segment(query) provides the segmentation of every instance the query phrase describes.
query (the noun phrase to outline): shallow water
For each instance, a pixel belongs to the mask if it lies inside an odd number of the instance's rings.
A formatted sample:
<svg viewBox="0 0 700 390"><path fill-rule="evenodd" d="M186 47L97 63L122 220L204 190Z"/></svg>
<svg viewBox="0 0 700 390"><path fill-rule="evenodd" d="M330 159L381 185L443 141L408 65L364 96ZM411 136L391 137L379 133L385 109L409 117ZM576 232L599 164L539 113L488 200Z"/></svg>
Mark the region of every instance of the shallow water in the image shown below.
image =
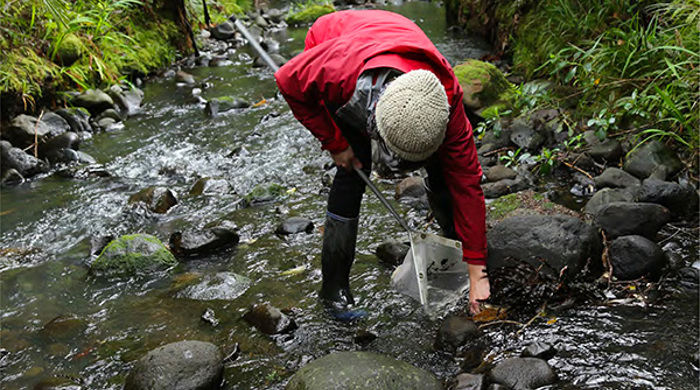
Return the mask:
<svg viewBox="0 0 700 390"><path fill-rule="evenodd" d="M186 69L201 83L206 82L203 97L237 96L252 102L269 100L261 106L209 118L191 94L192 87L177 87L172 79L157 79L144 86L145 98L141 113L127 120L122 128L95 136L80 148L98 159L113 176L108 178L66 179L56 175L1 190L2 203L1 316L0 388L6 389L32 388L43 379L57 375L78 378L86 389L119 389L133 362L157 346L185 339L209 340L226 352L239 345L241 357L226 364L226 389L282 389L290 375L309 361L334 351L363 349L384 353L427 369L446 381L459 372L459 362L431 348L439 322L424 315L416 303L389 288L391 270L378 263L373 250L386 239L404 239L400 227L370 194L364 200L357 259L350 278L359 306L370 314L357 324L343 324L329 318L317 303L316 292L320 286L320 240L326 199L321 177L330 158L319 150L318 142L296 122L283 101L275 98L275 85L270 71L249 68L250 53L240 48L237 62L230 67ZM692 354L698 350L698 299L692 295L653 308L635 304L580 308L535 321L520 334L511 326L486 328L491 340L488 359L498 360L517 354L532 340L542 339L558 345L560 352L551 362L562 380L557 389L573 384L579 388L652 389L696 388L698 373ZM242 243L230 252L182 263L170 272L134 279L98 279L87 272L91 237L141 232L151 234L166 242L172 232L189 227L197 228L226 218L237 223ZM446 31L444 10L434 3L413 2L388 5L388 9L408 15L422 26L451 63L488 53L485 44ZM198 301L180 297L181 287L194 278L226 271L250 277L252 286L235 300ZM267 302L288 312L300 326L292 335L266 336L256 331L240 318L251 304ZM164 185L176 192L180 203L164 215L143 215L127 206L128 197L151 185ZM240 208L241 197L263 183L277 183L289 189L285 200L253 208ZM228 179L235 191L226 195L189 197L189 189L203 176ZM279 222L292 215L310 218L316 225L314 232L281 239L273 233ZM305 30L291 30L284 50L289 53L301 47ZM687 263L697 262L697 244L691 241L677 247ZM412 224L424 226L426 213L398 205ZM353 340L360 331L370 331L379 337L363 348ZM200 318L210 308L219 324L214 326ZM390 198L394 183L380 182L380 187ZM281 273L302 266L304 271L286 277Z"/></svg>

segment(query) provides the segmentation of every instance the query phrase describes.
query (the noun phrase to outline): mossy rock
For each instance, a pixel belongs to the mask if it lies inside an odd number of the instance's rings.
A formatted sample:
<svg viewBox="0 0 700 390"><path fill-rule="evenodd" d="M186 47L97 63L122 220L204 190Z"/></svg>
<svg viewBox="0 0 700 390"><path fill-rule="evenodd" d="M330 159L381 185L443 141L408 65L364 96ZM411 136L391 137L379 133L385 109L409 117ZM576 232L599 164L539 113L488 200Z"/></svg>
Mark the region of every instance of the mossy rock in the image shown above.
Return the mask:
<svg viewBox="0 0 700 390"><path fill-rule="evenodd" d="M131 275L144 274L167 269L178 264L178 262L175 257L161 241L151 235L141 234L136 234L132 235L125 235L109 243L95 261L91 264L91 273L99 275Z"/></svg>
<svg viewBox="0 0 700 390"><path fill-rule="evenodd" d="M506 195L498 198L487 204L486 208L487 226L493 226L505 218L523 215L530 215L534 214L543 215L550 215L563 214L579 218L580 214L561 205L555 203L548 199L542 194L529 190Z"/></svg>
<svg viewBox="0 0 700 390"><path fill-rule="evenodd" d="M286 196L286 188L278 184L272 183L267 183L265 184L261 184L257 186L248 194L244 198L246 204L250 205L254 205L264 203L272 202L280 199Z"/></svg>
<svg viewBox="0 0 700 390"><path fill-rule="evenodd" d="M497 67L492 64L478 60L470 59L454 68L454 71L464 92L463 101L468 108L475 110L493 105L498 102L506 101L511 97L514 86L508 82L503 74Z"/></svg>
<svg viewBox="0 0 700 390"><path fill-rule="evenodd" d="M79 37L73 34L67 34L60 43L60 45L56 51L55 59L56 63L66 67L71 65L81 58L83 51L83 44Z"/></svg>
<svg viewBox="0 0 700 390"><path fill-rule="evenodd" d="M336 11L335 7L331 4L311 4L313 5L306 6L299 10L295 12L290 12L286 19L286 22L291 25L296 25L312 23L317 19L322 16Z"/></svg>

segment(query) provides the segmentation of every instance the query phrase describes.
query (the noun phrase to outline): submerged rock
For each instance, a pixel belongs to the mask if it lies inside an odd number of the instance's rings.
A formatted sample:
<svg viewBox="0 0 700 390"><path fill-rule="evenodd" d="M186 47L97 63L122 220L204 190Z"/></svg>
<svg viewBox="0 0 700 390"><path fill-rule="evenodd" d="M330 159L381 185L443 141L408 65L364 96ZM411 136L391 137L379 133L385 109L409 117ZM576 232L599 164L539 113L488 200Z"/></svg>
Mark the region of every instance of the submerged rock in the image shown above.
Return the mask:
<svg viewBox="0 0 700 390"><path fill-rule="evenodd" d="M623 236L612 241L609 248L609 254L614 276L619 280L634 280L643 277L647 277L653 280L657 280L666 264L666 258L662 250L657 244L642 236Z"/></svg>
<svg viewBox="0 0 700 390"><path fill-rule="evenodd" d="M219 348L212 344L207 342L187 340L170 344L154 349L137 361L125 381L124 390L215 390L220 388L223 378L224 365L223 356Z"/></svg>
<svg viewBox="0 0 700 390"><path fill-rule="evenodd" d="M195 284L185 287L176 295L180 298L185 298L204 301L215 300L222 300L231 301L242 295L251 286L251 280L244 276L229 272L222 272L212 275L207 275Z"/></svg>
<svg viewBox="0 0 700 390"><path fill-rule="evenodd" d="M49 168L46 163L23 151L22 149L14 147L7 141L0 141L0 164L3 172L13 169L23 177L30 177L40 173L48 172Z"/></svg>
<svg viewBox="0 0 700 390"><path fill-rule="evenodd" d="M529 357L538 358L546 360L550 359L555 356L557 352L556 348L551 345L541 341L535 341L527 346L525 350L521 353L521 357Z"/></svg>
<svg viewBox="0 0 700 390"><path fill-rule="evenodd" d="M232 192L232 187L230 183L225 179L207 177L198 180L191 189L188 195L194 196L207 195L211 195L224 194Z"/></svg>
<svg viewBox="0 0 700 390"><path fill-rule="evenodd" d="M487 380L485 376L481 374L475 374L461 373L454 378L452 385L450 388L452 390L484 390L486 387Z"/></svg>
<svg viewBox="0 0 700 390"><path fill-rule="evenodd" d="M390 266L398 266L402 264L407 254L411 247L405 243L397 241L388 241L379 245L376 250L376 255L379 260L383 263Z"/></svg>
<svg viewBox="0 0 700 390"><path fill-rule="evenodd" d="M433 374L410 364L387 356L369 352L337 352L320 358L308 364L295 373L284 389L289 390L327 390L332 389L355 390L397 390L443 390L442 385Z"/></svg>
<svg viewBox="0 0 700 390"><path fill-rule="evenodd" d="M135 234L133 235L125 235L109 243L95 261L91 264L90 269L93 274L102 275L131 275L148 273L167 269L173 266L177 265L178 261L170 251L155 237L144 234Z"/></svg>
<svg viewBox="0 0 700 390"><path fill-rule="evenodd" d="M509 358L500 362L494 367L489 376L491 381L508 386L514 390L530 390L552 384L557 380L557 376L554 370L546 361L535 358Z"/></svg>
<svg viewBox="0 0 700 390"><path fill-rule="evenodd" d="M298 328L294 320L287 316L278 309L267 304L259 304L251 307L249 311L244 314L243 319L261 332L270 335L291 332Z"/></svg>
<svg viewBox="0 0 700 390"><path fill-rule="evenodd" d="M247 205L257 205L276 201L282 199L286 194L286 188L278 184L272 183L262 184L257 186L248 194L244 198Z"/></svg>
<svg viewBox="0 0 700 390"><path fill-rule="evenodd" d="M182 83L190 85L192 85L196 83L194 76L183 71L177 71L175 75L175 81L178 83Z"/></svg>
<svg viewBox="0 0 700 390"><path fill-rule="evenodd" d="M162 214L167 212L171 207L175 206L178 202L173 192L168 188L157 186L153 186L142 190L130 197L128 202L129 204L142 203L150 211Z"/></svg>
<svg viewBox="0 0 700 390"><path fill-rule="evenodd" d="M627 235L640 235L653 240L658 232L664 225L670 221L671 217L670 211L664 207L660 205L649 203L637 203L613 202L599 208L594 216L594 222L596 226L603 229L606 233L609 239Z"/></svg>
<svg viewBox="0 0 700 390"><path fill-rule="evenodd" d="M437 335L434 345L435 349L451 352L455 352L460 347L464 345L468 342L477 338L481 335L481 332L473 321L466 317L456 316L448 316L442 323Z"/></svg>
<svg viewBox="0 0 700 390"><path fill-rule="evenodd" d="M237 245L240 238L234 226L220 226L212 227L199 231L188 230L183 232L176 232L171 235L169 242L172 252L180 256L202 256L209 255L229 249Z"/></svg>
<svg viewBox="0 0 700 390"><path fill-rule="evenodd" d="M314 225L312 221L306 218L300 217L290 217L279 225L275 231L276 234L281 235L289 235L304 232L308 234L312 232L314 228Z"/></svg>

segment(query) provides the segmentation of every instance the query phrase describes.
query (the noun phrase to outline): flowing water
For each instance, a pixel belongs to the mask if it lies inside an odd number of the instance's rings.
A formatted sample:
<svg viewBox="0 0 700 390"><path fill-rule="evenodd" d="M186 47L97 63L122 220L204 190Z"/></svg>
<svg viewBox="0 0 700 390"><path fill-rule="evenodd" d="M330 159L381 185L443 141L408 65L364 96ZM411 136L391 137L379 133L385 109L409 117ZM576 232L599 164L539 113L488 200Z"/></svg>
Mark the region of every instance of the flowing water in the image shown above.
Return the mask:
<svg viewBox="0 0 700 390"><path fill-rule="evenodd" d="M318 142L293 118L283 100L275 99L276 88L270 71L250 69L251 52L239 48L237 62L228 67L185 69L196 77L206 98L234 96L253 102L268 100L259 106L208 118L188 87L177 86L172 79L157 79L146 84L142 112L126 121L123 128L96 135L80 148L102 162L112 177L65 178L57 174L2 190L1 328L0 387L4 389L31 389L42 380L56 376L74 378L86 389L119 389L134 361L158 346L186 339L210 341L227 352L240 347L240 357L225 364L226 389L282 389L291 374L310 361L334 351L365 349L390 355L426 369L447 381L459 372L459 361L432 348L439 320L425 316L416 303L389 288L391 270L376 262L374 248L388 239L404 239L400 227L369 193L363 205L357 259L350 279L359 306L370 314L354 325L331 320L315 299L320 285L320 244L326 197L321 178L331 158L320 151ZM536 321L522 332L506 325L486 329L491 342L487 359L496 360L518 354L526 344L539 339L557 345L560 352L550 363L557 369L561 382L554 388L676 389L697 388L698 300L693 294L651 308L638 304L576 308L560 316ZM170 272L138 278L95 278L88 274L91 237L145 232L166 241L172 232L186 228L199 228L222 219L236 222L242 241L235 250L182 263ZM444 10L436 3L414 2L390 4L387 8L406 15L420 24L452 63L489 52L485 44L447 31ZM189 281L221 272L232 272L251 278L251 287L236 299L203 301L183 298L180 292ZM284 310L300 325L292 335L263 336L241 319L250 304L265 302ZM144 214L127 206L129 196L153 184L166 186L178 194L179 203L165 215ZM257 185L276 183L288 189L286 199L270 204L243 209L240 199ZM299 234L283 239L273 233L278 224L290 216L309 217L317 228L310 234ZM201 177L225 178L235 190L214 196L188 196L190 188ZM284 50L289 53L302 47L305 30L291 29ZM424 224L426 213L398 205L413 225ZM697 261L696 243L680 248L686 262ZM354 341L367 330L378 337L368 345ZM393 190L393 182L380 182L380 187L389 197ZM200 318L208 310L212 310L217 326Z"/></svg>

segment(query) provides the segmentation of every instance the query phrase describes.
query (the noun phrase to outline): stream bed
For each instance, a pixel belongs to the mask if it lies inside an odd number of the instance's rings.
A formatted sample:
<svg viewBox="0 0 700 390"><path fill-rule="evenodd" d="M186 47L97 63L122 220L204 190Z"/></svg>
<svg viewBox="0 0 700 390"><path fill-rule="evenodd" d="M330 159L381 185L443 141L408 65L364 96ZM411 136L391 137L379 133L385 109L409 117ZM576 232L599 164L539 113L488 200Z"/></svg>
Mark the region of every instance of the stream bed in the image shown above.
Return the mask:
<svg viewBox="0 0 700 390"><path fill-rule="evenodd" d="M195 77L205 99L232 96L262 105L209 118L189 87L176 85L173 79L157 78L144 85L145 98L140 113L124 122L123 127L93 136L80 147L103 164L110 177L77 179L54 174L1 190L2 220L0 271L0 389L30 389L50 377L74 378L83 389L120 389L134 361L156 347L185 339L210 341L226 352L239 348L239 357L226 363L224 389L282 389L294 371L315 359L335 351L366 350L386 354L428 370L447 382L460 372L460 362L432 348L440 319L426 316L416 302L390 289L391 269L379 263L373 251L384 241L404 238L400 227L371 194L365 196L351 284L359 307L369 312L367 318L352 324L337 322L325 313L315 295L320 286L320 250L326 198L322 177L330 160L313 136L294 119L284 101L278 98L271 71L250 67L251 52L242 47L233 66L183 69ZM541 340L557 346L559 353L548 362L557 370L561 382L551 388L582 389L695 389L698 384L698 296L690 293L651 307L641 302L574 308L559 316L538 320L520 332L509 324L486 329L490 341L487 358L494 361L519 354L530 342ZM236 248L225 253L183 262L171 272L136 278L97 278L89 274L91 238L146 232L166 242L172 232L185 228L198 228L223 219L237 224L241 241ZM451 63L488 54L488 45L447 29L445 11L438 3L410 2L385 6L416 21ZM251 286L235 300L194 300L181 297L181 287L192 280L225 271L249 277ZM293 334L270 336L259 333L241 318L251 304L265 302L286 311L300 326ZM179 203L166 214L146 214L127 206L129 197L144 188L158 184L176 192ZM287 189L284 200L254 207L242 207L241 199L259 184L277 183ZM234 190L226 194L190 196L189 191L198 179L206 177L225 178ZM316 227L312 233L278 237L274 232L279 223L292 215L311 219ZM697 237L689 237L678 251L688 265L697 264ZM301 49L306 29L290 29L282 54ZM427 212L397 205L410 221L424 221ZM358 343L357 336L370 332L378 337L369 343ZM379 187L391 197L395 183L382 181ZM202 315L209 311L217 321L203 321Z"/></svg>

